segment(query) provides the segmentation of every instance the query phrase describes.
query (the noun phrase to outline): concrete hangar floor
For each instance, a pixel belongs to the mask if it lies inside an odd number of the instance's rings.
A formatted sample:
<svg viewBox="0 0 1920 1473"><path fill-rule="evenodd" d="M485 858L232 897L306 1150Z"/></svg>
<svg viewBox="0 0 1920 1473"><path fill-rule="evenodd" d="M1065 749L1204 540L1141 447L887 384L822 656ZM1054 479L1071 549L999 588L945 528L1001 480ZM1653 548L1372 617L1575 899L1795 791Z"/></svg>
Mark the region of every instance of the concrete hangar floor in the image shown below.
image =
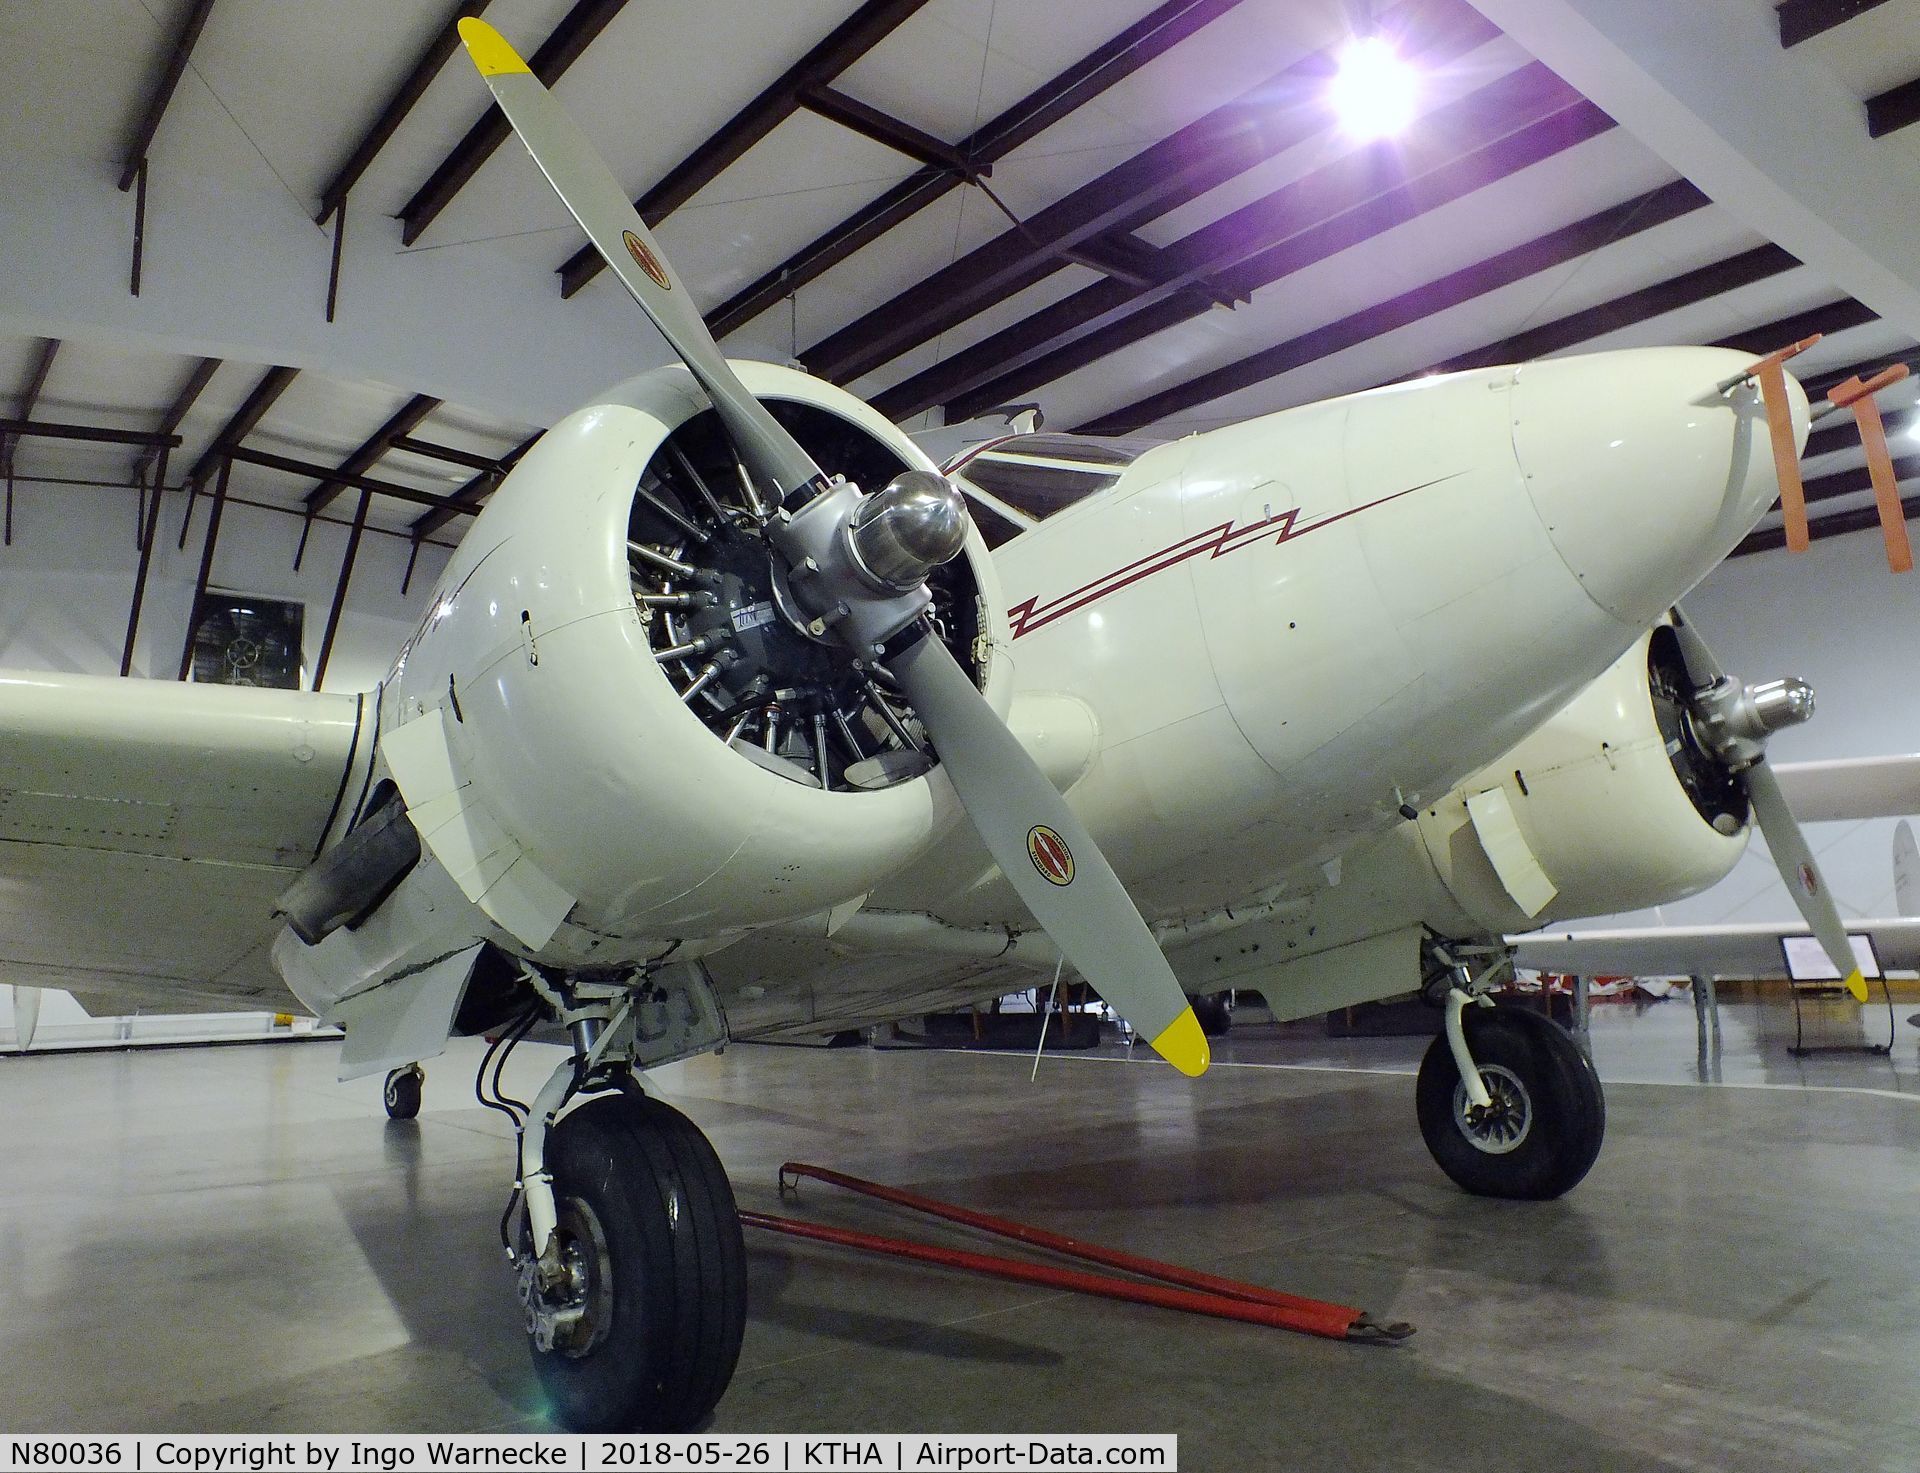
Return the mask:
<svg viewBox="0 0 1920 1473"><path fill-rule="evenodd" d="M746 1207L972 1246L964 1235L813 1184L783 1207L773 1186L782 1159L810 1160L1151 1255L1412 1321L1419 1332L1401 1347L1360 1346L1008 1284L750 1232L751 1315L739 1369L713 1423L717 1430L1177 1431L1185 1468L1911 1470L1920 1464L1920 1190L1916 1032L1902 1020L1892 1058L1789 1058L1792 1017L1782 1006L1726 1002L1719 1085L1698 1082L1692 1011L1684 1003L1595 1009L1594 1046L1610 1099L1607 1143L1589 1179L1559 1203L1509 1204L1464 1196L1430 1162L1412 1117L1416 1039L1330 1043L1313 1028L1238 1025L1199 1084L1117 1050L1048 1056L1030 1086L1030 1056L742 1046L656 1074L656 1083L711 1135ZM408 1431L544 1429L495 1228L509 1176L504 1122L473 1102L471 1044L434 1063L418 1121L386 1121L376 1080L336 1086L330 1045L303 1043L0 1060L0 1427L10 1431ZM527 1092L551 1065L530 1045L507 1078Z"/></svg>

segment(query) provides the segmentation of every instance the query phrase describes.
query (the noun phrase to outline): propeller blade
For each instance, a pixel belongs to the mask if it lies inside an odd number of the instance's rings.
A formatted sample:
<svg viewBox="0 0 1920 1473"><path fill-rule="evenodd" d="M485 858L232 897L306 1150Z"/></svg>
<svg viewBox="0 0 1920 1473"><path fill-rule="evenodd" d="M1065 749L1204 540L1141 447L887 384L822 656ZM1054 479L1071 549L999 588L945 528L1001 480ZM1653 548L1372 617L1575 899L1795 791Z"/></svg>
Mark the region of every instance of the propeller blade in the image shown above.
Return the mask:
<svg viewBox="0 0 1920 1473"><path fill-rule="evenodd" d="M815 463L733 373L692 301L626 194L588 138L497 30L478 18L461 19L457 29L473 63L529 153L606 262L705 390L749 469L778 490L778 501L798 488L824 479Z"/></svg>
<svg viewBox="0 0 1920 1473"><path fill-rule="evenodd" d="M1724 672L1717 659L1697 629L1677 605L1671 611L1673 627L1686 671L1696 690L1703 690L1722 677Z"/></svg>
<svg viewBox="0 0 1920 1473"><path fill-rule="evenodd" d="M1110 866L1062 799L937 638L923 637L894 662L895 673L935 742L968 815L1022 899L1068 959L1168 1060L1190 1076L1203 1072L1210 1058L1205 1036L1161 952ZM477 69L524 145L607 263L707 392L748 469L785 495L826 481L813 460L736 377L646 226L588 139L498 31L471 16L459 22L459 33Z"/></svg>
<svg viewBox="0 0 1920 1473"><path fill-rule="evenodd" d="M965 810L989 852L1029 910L1065 956L1165 1059L1190 1077L1204 1072L1211 1059L1207 1040L1168 963L1114 871L1077 817L938 638L928 635L889 661L889 667L927 728Z"/></svg>
<svg viewBox="0 0 1920 1473"><path fill-rule="evenodd" d="M1763 757L1743 773L1756 820L1790 894L1850 992L1860 1003L1867 1001L1867 989L1838 910L1825 885L1803 833L1787 803L1778 778Z"/></svg>
<svg viewBox="0 0 1920 1473"><path fill-rule="evenodd" d="M11 989L17 1051L23 1053L30 1050L36 1033L42 998L42 989L15 985Z"/></svg>

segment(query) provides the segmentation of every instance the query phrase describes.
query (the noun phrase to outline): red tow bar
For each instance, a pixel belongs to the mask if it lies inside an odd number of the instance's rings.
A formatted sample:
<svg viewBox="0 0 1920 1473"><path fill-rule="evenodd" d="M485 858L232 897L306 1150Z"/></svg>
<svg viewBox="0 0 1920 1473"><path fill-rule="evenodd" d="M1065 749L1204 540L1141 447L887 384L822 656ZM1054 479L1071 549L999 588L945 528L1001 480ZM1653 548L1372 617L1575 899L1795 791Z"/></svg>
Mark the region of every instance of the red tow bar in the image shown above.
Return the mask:
<svg viewBox="0 0 1920 1473"><path fill-rule="evenodd" d="M1414 1332L1411 1324L1382 1324L1360 1309L1297 1296L1100 1246L810 1164L787 1162L779 1173L783 1196L806 1177L1028 1245L1159 1281L1150 1283L808 1223L794 1219L742 1211L742 1225L846 1247L1043 1286L1269 1326L1336 1339L1395 1343Z"/></svg>

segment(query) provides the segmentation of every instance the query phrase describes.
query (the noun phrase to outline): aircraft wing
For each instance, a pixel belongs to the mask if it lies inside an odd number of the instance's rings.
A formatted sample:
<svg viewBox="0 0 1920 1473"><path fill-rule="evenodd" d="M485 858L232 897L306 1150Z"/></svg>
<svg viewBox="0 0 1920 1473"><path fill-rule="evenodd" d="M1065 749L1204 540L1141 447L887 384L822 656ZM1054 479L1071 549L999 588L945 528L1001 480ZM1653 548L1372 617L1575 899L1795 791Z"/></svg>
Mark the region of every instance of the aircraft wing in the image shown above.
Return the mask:
<svg viewBox="0 0 1920 1473"><path fill-rule="evenodd" d="M1507 938L1514 944L1516 965L1530 969L1593 976L1652 976L1697 975L1749 979L1781 979L1787 976L1780 940L1785 935L1808 935L1806 924L1797 918L1790 921L1728 924L1693 927L1648 927L1585 931L1554 930ZM1869 935L1884 969L1920 969L1920 917L1846 920L1848 933Z"/></svg>
<svg viewBox="0 0 1920 1473"><path fill-rule="evenodd" d="M299 1010L269 961L274 899L316 852L337 809L358 800L369 756L359 741L362 696L59 674L0 672L0 983L59 989L170 1010Z"/></svg>
<svg viewBox="0 0 1920 1473"><path fill-rule="evenodd" d="M1920 754L1897 754L1854 758L1771 764L1793 813L1802 822L1852 820L1920 814Z"/></svg>

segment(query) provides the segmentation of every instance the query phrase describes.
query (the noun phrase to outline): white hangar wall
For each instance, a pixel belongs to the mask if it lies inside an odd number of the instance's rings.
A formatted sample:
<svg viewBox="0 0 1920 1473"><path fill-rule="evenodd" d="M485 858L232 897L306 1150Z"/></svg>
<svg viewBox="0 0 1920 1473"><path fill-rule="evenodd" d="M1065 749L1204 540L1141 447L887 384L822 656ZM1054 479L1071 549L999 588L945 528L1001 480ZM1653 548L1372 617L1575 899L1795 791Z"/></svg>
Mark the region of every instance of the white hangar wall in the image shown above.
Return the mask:
<svg viewBox="0 0 1920 1473"><path fill-rule="evenodd" d="M0 550L0 668L118 674L139 557L135 541L136 497L125 488L22 484L16 488L13 545ZM300 517L230 500L223 515L209 587L304 603L305 666L310 677L319 654L350 528L339 520L316 521L299 572L292 567L302 525ZM425 595L449 557L446 546L423 544L407 597L399 593L411 545L407 539L368 529L363 536L323 688L336 691L368 690L380 679L425 606ZM183 550L178 545L187 497L172 491L165 499L140 621L132 673L171 680L177 674L204 543L210 497L198 497Z"/></svg>

